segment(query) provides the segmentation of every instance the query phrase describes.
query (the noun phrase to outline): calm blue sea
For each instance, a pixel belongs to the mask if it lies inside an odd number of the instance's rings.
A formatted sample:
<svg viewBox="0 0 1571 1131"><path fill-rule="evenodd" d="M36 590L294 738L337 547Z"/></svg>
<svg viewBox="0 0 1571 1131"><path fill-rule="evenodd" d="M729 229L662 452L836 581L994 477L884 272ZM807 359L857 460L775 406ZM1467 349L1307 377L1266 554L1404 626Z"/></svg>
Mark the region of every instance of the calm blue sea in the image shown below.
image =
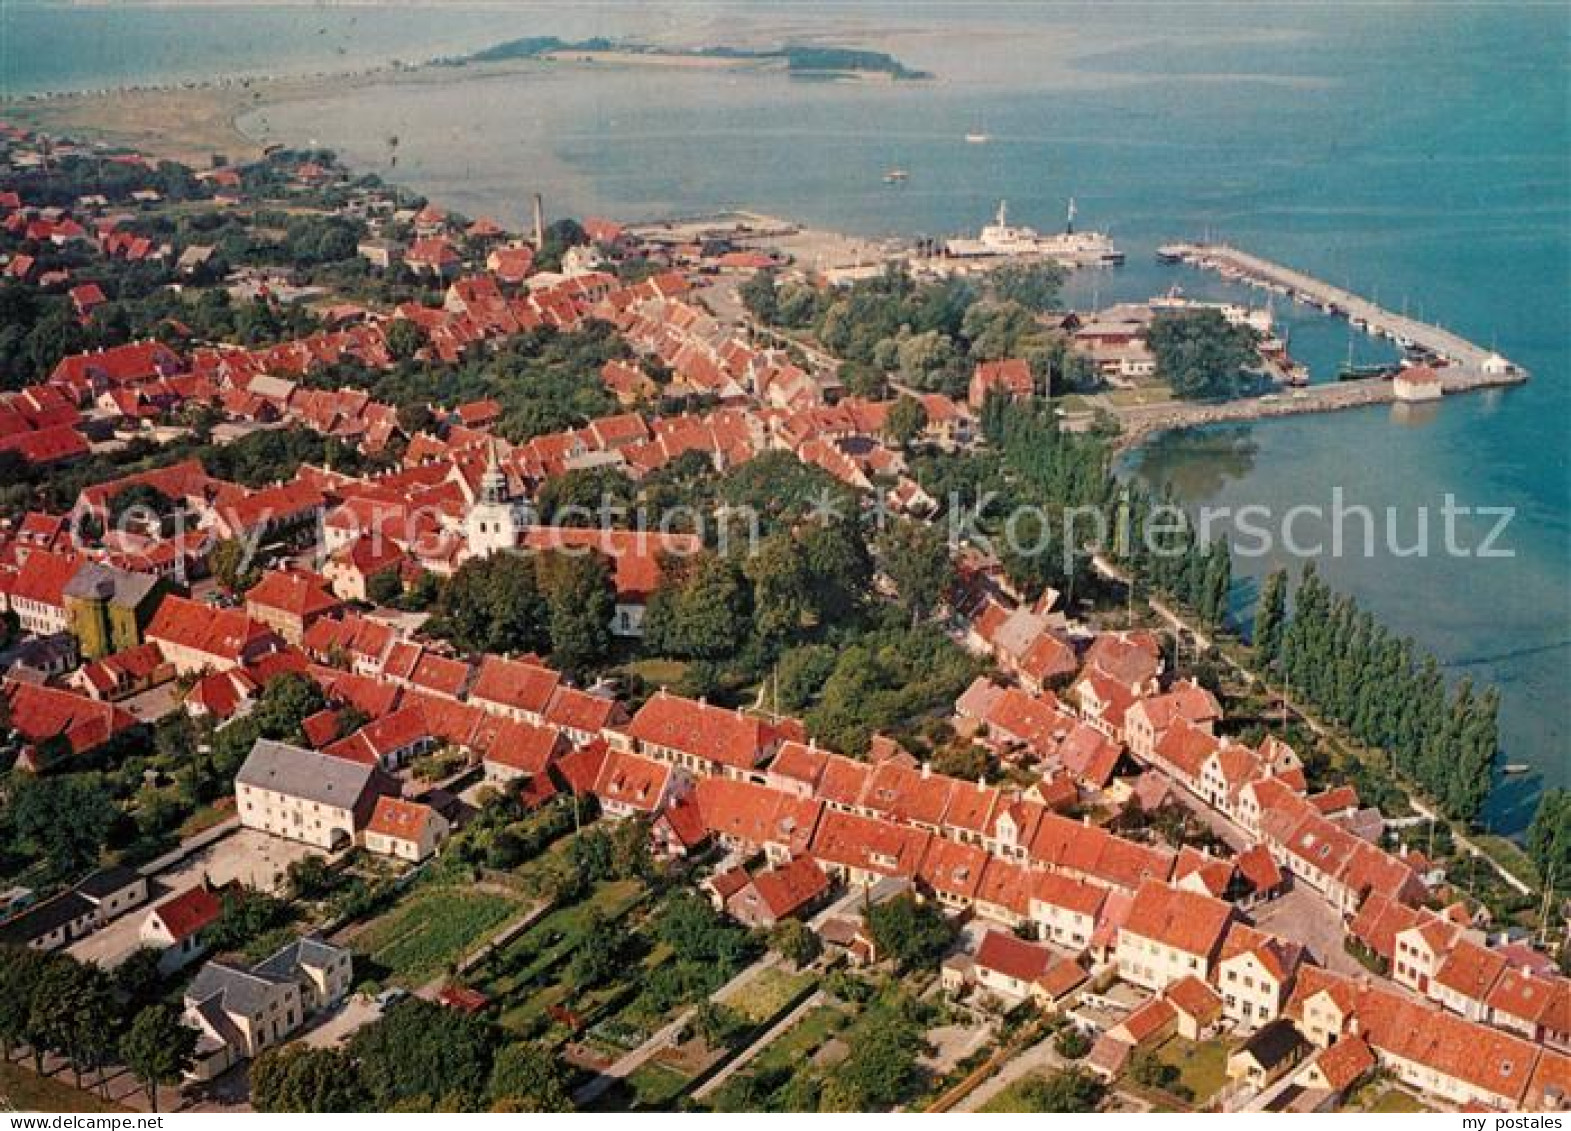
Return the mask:
<svg viewBox="0 0 1571 1131"><path fill-rule="evenodd" d="M940 76L927 84L824 84L761 76L539 68L504 78L381 86L255 112L242 125L266 139L329 144L363 165L385 170L387 135L400 136L398 177L466 212L522 222L529 193L544 191L550 212L645 217L743 205L862 233L941 234L978 226L1005 197L1016 221L1052 228L1073 194L1083 223L1109 228L1131 256L1126 268L1079 277L1072 291L1080 303L1146 296L1176 283L1194 294L1232 294L1217 282L1151 261L1157 243L1212 232L1458 329L1534 370L1530 385L1398 417L1383 409L1168 436L1130 459L1129 473L1172 485L1194 504L1318 504L1399 508L1410 541L1418 509L1457 505L1513 508L1505 560L1345 556L1321 561L1321 571L1466 675L1503 686L1506 761L1532 763L1536 773L1501 783L1489 813L1497 828L1520 831L1543 784L1570 785L1571 477L1567 463L1571 269L1571 10L1565 6L990 4L709 4L397 8L74 9L0 2L0 84L10 91L190 77L222 71L297 72L445 53L524 34L629 34L687 44L806 38L881 47ZM1306 311L1278 308L1293 332L1293 348L1326 379L1349 350L1348 330ZM912 173L904 186L884 186L881 173L897 164ZM966 146L963 134L980 128L993 142ZM1242 610L1254 594L1247 576L1235 595ZM1360 340L1360 360L1380 356Z"/></svg>

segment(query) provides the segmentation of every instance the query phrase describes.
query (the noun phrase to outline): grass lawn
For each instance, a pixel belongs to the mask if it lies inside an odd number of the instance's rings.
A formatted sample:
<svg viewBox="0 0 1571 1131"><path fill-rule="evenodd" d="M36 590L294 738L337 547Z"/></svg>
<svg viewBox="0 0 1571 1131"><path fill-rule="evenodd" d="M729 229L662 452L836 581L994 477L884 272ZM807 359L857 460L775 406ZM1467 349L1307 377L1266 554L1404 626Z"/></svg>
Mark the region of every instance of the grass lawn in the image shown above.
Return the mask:
<svg viewBox="0 0 1571 1131"><path fill-rule="evenodd" d="M1226 1065L1229 1049L1227 1042L1221 1039L1213 1039L1197 1044L1175 1036L1158 1049L1156 1054L1159 1060L1176 1068L1179 1072L1179 1082L1190 1090L1195 1105L1201 1105L1226 1084Z"/></svg>
<svg viewBox="0 0 1571 1131"><path fill-rule="evenodd" d="M423 887L354 937L351 947L390 971L389 979L412 989L433 979L474 944L520 911L523 900L494 892L443 886Z"/></svg>
<svg viewBox="0 0 1571 1131"><path fill-rule="evenodd" d="M639 660L622 665L621 671L641 677L650 687L673 686L680 683L686 674L689 665L685 662L671 659L653 658Z"/></svg>
<svg viewBox="0 0 1571 1131"><path fill-rule="evenodd" d="M233 798L225 797L211 804L201 807L191 814L181 825L178 830L178 835L183 839L194 835L223 822L235 815Z"/></svg>
<svg viewBox="0 0 1571 1131"><path fill-rule="evenodd" d="M1488 856L1521 881L1541 890L1543 882L1535 864L1516 843L1507 838L1493 834L1471 834L1470 839Z"/></svg>
<svg viewBox="0 0 1571 1131"><path fill-rule="evenodd" d="M755 1074L767 1073L775 1069L788 1068L807 1061L831 1036L845 1025L847 1018L843 1010L836 1006L824 1005L811 1010L794 1026L758 1053L747 1066L747 1070Z"/></svg>
<svg viewBox="0 0 1571 1131"><path fill-rule="evenodd" d="M1389 1088L1372 1102L1366 1105L1363 1110L1372 1113L1423 1113L1432 1111L1405 1091L1395 1088Z"/></svg>
<svg viewBox="0 0 1571 1131"><path fill-rule="evenodd" d="M674 1100L689 1085L689 1077L661 1064L651 1061L637 1068L627 1079L635 1094L637 1106L643 1108L662 1107Z"/></svg>
<svg viewBox="0 0 1571 1131"><path fill-rule="evenodd" d="M1116 389L1106 394L1111 403L1119 407L1164 403L1173 399L1173 395L1170 389L1164 386L1142 387L1132 389Z"/></svg>
<svg viewBox="0 0 1571 1131"><path fill-rule="evenodd" d="M737 1010L756 1026L775 1015L813 979L814 975L806 972L793 973L777 966L769 968L732 991L723 1003Z"/></svg>
<svg viewBox="0 0 1571 1131"><path fill-rule="evenodd" d="M130 1110L54 1078L38 1076L22 1063L0 1063L0 1100L9 1110L58 1113L97 1113L122 1112Z"/></svg>
<svg viewBox="0 0 1571 1131"><path fill-rule="evenodd" d="M1037 1081L1048 1079L1045 1073L1031 1073L1014 1080L979 1109L983 1113L1032 1113L1035 1109L1026 1101L1025 1090Z"/></svg>

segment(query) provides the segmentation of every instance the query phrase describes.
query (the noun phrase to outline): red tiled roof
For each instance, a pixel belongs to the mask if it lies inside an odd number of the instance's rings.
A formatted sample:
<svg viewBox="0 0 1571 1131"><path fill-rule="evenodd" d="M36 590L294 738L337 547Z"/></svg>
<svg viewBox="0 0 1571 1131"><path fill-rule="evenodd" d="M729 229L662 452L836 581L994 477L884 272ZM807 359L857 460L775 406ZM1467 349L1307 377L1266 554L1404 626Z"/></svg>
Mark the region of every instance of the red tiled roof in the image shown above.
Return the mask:
<svg viewBox="0 0 1571 1131"><path fill-rule="evenodd" d="M604 802L611 801L652 815L662 803L672 772L670 765L623 751L612 750L607 753L594 787L595 794Z"/></svg>
<svg viewBox="0 0 1571 1131"><path fill-rule="evenodd" d="M1152 881L1141 884L1122 930L1193 955L1208 957L1217 950L1234 912L1229 904L1202 894L1173 888L1159 882Z"/></svg>
<svg viewBox="0 0 1571 1131"><path fill-rule="evenodd" d="M874 873L912 877L916 874L931 837L926 831L877 819L826 809L821 816L812 843L812 853L818 860Z"/></svg>
<svg viewBox="0 0 1571 1131"><path fill-rule="evenodd" d="M628 725L628 734L640 743L675 750L713 763L750 770L759 765L775 742L775 731L765 720L734 711L671 695L661 691L647 701Z"/></svg>
<svg viewBox="0 0 1571 1131"><path fill-rule="evenodd" d="M753 876L753 887L774 918L779 919L794 915L820 897L829 887L830 881L817 862L810 856L801 854L782 867Z"/></svg>
<svg viewBox="0 0 1571 1131"><path fill-rule="evenodd" d="M984 935L974 957L976 966L1029 983L1045 975L1055 962L1055 955L1049 948L1035 945L1004 932L989 929Z"/></svg>
<svg viewBox="0 0 1571 1131"><path fill-rule="evenodd" d="M503 720L500 725L496 739L489 744L484 760L528 775L544 774L555 757L567 749L568 744L561 732L550 726L538 726L522 720Z"/></svg>
<svg viewBox="0 0 1571 1131"><path fill-rule="evenodd" d="M233 663L238 663L253 645L274 638L270 629L251 618L242 610L216 608L171 594L164 597L147 629L146 638L155 642L166 642Z"/></svg>
<svg viewBox="0 0 1571 1131"><path fill-rule="evenodd" d="M151 913L161 921L174 942L181 942L215 921L222 912L222 902L218 895L204 884L199 884L157 905Z"/></svg>
<svg viewBox="0 0 1571 1131"><path fill-rule="evenodd" d="M544 716L560 683L560 674L542 665L487 654L481 661L469 697L471 701L480 700L497 703L510 708Z"/></svg>
<svg viewBox="0 0 1571 1131"><path fill-rule="evenodd" d="M325 580L314 574L299 570L281 571L266 571L256 585L245 593L246 604L280 611L303 620L312 620L340 607L341 603L331 592Z"/></svg>
<svg viewBox="0 0 1571 1131"><path fill-rule="evenodd" d="M1223 1008L1222 1000L1207 984L1195 975L1190 975L1164 988L1163 995L1176 1009L1192 1018L1203 1027L1212 1023L1221 1017Z"/></svg>
<svg viewBox="0 0 1571 1131"><path fill-rule="evenodd" d="M405 841L417 841L436 814L429 805L395 798L385 795L378 797L371 819L366 828L367 832Z"/></svg>

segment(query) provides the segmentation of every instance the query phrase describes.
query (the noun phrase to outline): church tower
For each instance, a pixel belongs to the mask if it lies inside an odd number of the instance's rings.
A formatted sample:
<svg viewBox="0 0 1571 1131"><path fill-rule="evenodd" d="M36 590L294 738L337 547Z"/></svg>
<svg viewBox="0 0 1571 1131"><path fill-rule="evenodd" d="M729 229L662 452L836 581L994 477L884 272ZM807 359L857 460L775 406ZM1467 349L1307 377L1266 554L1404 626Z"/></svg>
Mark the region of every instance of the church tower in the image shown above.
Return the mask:
<svg viewBox="0 0 1571 1131"><path fill-rule="evenodd" d="M520 526L525 524L526 517L512 499L507 477L501 466L496 443L494 439L489 442L487 465L481 480L477 499L466 517L466 541L469 557L485 557L499 550L511 550L517 546Z"/></svg>

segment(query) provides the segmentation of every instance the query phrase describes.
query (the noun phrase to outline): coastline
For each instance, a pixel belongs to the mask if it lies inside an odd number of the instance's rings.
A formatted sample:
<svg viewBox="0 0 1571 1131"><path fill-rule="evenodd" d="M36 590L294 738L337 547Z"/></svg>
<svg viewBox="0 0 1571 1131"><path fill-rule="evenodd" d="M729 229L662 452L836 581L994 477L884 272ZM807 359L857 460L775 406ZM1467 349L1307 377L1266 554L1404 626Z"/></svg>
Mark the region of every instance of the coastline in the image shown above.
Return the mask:
<svg viewBox="0 0 1571 1131"><path fill-rule="evenodd" d="M587 72L646 69L757 75L843 83L882 85L899 81L920 81L868 70L792 70L784 58L714 55L693 51L588 50L566 47L529 57L456 62L436 57L413 63L382 63L358 69L295 75L264 75L0 96L0 117L39 131L141 152L152 158L207 168L216 152L232 163L259 160L266 146L240 127L241 119L278 105L334 96L378 84L415 85L458 84L572 68Z"/></svg>

